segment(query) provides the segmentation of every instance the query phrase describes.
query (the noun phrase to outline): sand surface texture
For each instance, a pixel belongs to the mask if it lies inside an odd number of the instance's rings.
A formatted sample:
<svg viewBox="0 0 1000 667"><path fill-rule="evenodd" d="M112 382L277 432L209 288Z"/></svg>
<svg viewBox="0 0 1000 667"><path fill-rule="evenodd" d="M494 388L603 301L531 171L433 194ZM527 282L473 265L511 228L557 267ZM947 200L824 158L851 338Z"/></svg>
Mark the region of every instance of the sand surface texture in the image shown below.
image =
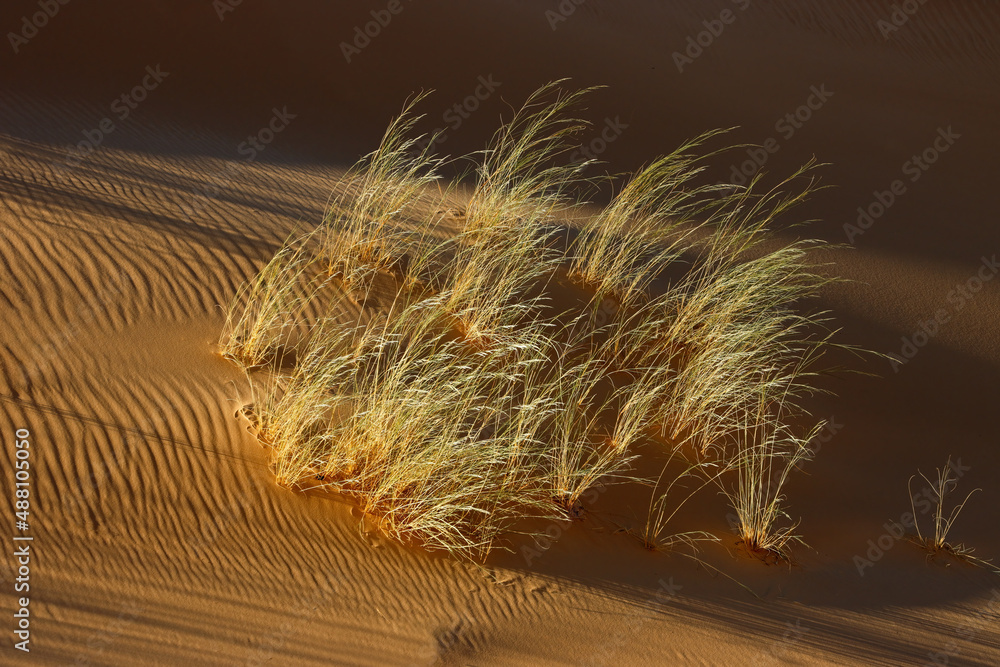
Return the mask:
<svg viewBox="0 0 1000 667"><path fill-rule="evenodd" d="M981 0L935 0L892 25L892 2L588 0L582 4L547 2L409 2L348 62L343 47L384 3L204 2L68 2L31 37L0 47L0 405L2 522L6 535L31 534L31 653L13 648L16 560L1 558L2 664L179 665L1000 664L1000 577L960 563L929 562L913 544L883 537L886 524L908 511L907 478L961 458L960 491L980 487L954 528L954 538L1000 559L1000 336L1000 228L995 210L1000 100L1000 6ZM498 551L480 566L400 546L365 526L351 505L275 486L266 453L236 413L248 399L243 373L216 353L226 302L273 254L291 230L318 222L336 180L360 154L372 149L387 121L413 90L437 89L422 107L434 126L462 120L438 149L455 154L480 148L503 113L544 82L568 75L579 86L604 84L586 112L609 170L631 169L708 128L738 126L733 141L778 145L763 168L783 174L815 154L827 185L803 211L815 236L847 245L828 257L847 282L826 291L823 305L835 310L841 340L898 357L927 321L942 320L897 370L884 358L856 362L877 377L851 375L823 380L839 396L816 399L809 407L836 425L817 458L788 487L789 507L811 549L797 548L795 567L766 566L731 549L723 497L710 497L683 521L725 537L702 557L759 595L682 556L648 552L619 530L643 520L644 505L609 491L583 522L553 526L557 539L536 558ZM14 430L30 429L32 477L30 531L14 530ZM846 228L898 179L906 190L857 234ZM689 63L674 56L726 10L732 19ZM37 4L4 2L0 28L17 33ZM260 151L241 142L267 126L280 129ZM751 157L740 151L717 166L721 180ZM812 100L808 121L780 122ZM904 163L934 148L925 169ZM72 147L100 135L97 148L85 154ZM466 118L448 113L455 103L466 104ZM876 557L861 573L855 559Z"/></svg>

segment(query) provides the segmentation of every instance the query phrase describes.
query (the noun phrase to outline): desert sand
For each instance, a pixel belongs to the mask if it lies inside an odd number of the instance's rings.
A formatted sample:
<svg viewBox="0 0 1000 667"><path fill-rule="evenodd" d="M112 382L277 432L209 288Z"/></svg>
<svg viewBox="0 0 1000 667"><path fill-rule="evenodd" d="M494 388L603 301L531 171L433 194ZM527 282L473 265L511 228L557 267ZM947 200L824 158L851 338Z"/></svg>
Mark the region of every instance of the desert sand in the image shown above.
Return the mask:
<svg viewBox="0 0 1000 667"><path fill-rule="evenodd" d="M0 72L0 423L5 532L30 536L30 654L15 648L18 564L11 539L0 567L4 664L185 665L969 664L1000 665L1000 577L962 562L936 559L885 528L909 510L907 479L960 459L960 496L978 487L951 535L985 558L1000 558L1000 381L1000 235L994 201L1000 138L1000 7L983 0L938 0L926 3L788 1L378 2L335 8L319 1L202 2L54 3L41 27L25 27L44 2L5 2L0 18L5 35ZM247 401L245 376L216 351L226 304L294 229L317 223L343 170L374 146L389 119L413 91L435 89L423 106L430 129L452 125L438 150L456 155L480 148L502 115L539 85L566 76L577 86L606 85L590 98L591 150L612 171L630 170L709 128L738 126L733 141L770 146L763 169L783 174L816 155L826 185L806 207L810 235L845 244L827 257L844 283L826 289L822 305L834 311L840 340L904 360L869 358L849 362L871 375L838 374L821 382L836 395L817 397L809 407L833 424L816 459L787 487L788 505L809 548L796 547L794 566L764 565L731 547L722 497L697 505L680 527L710 530L724 539L702 551L703 564L677 554L650 552L620 531L642 520L611 488L582 522L551 526L555 540L528 558L517 540L479 565L398 545L361 523L352 505L277 487L264 451L236 412ZM31 507L28 531L14 528L17 429L30 431ZM374 12L388 19L369 40L355 40ZM721 181L761 151L714 166Z"/></svg>

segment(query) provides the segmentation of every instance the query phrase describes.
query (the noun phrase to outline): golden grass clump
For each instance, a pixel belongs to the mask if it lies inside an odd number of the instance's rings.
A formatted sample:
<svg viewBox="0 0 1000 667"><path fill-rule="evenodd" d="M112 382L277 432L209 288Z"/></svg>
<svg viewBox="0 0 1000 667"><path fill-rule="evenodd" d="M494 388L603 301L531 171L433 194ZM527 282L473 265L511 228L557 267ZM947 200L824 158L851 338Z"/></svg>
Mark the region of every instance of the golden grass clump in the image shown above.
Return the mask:
<svg viewBox="0 0 1000 667"><path fill-rule="evenodd" d="M633 459L630 449L637 433L626 423L632 412L625 406L619 413L615 403L623 397L613 394L613 388L608 380L608 365L596 355L572 355L568 349L558 351L558 356L550 372L550 379L546 391L559 398L559 409L556 413L550 438L551 458L551 479L549 483L556 501L573 516L580 515L582 497L588 490L622 475Z"/></svg>
<svg viewBox="0 0 1000 667"><path fill-rule="evenodd" d="M537 314L540 296L529 297L531 289L550 275L561 258L552 246L552 224L569 203L570 189L577 183L582 165L561 164L558 159L574 148L573 140L584 127L583 123L564 116L586 91L563 94L554 82L536 91L510 121L501 128L480 156L475 187L468 201L465 224L457 240L458 247L447 284L448 297L447 308L455 316L460 332L473 343L486 344L498 337L510 336L515 328L524 326Z"/></svg>
<svg viewBox="0 0 1000 667"><path fill-rule="evenodd" d="M805 416L797 400L811 391L815 364L829 342L824 313L802 312L799 306L828 281L809 260L819 241L781 241L771 233L779 218L808 195L814 183L787 194L793 179L808 177L812 164L760 195L760 176L747 187L704 185L704 159L693 152L719 133L708 132L638 171L565 249L556 242L563 217L581 204L582 168L564 161L584 123L568 115L586 91L564 93L555 82L534 93L480 154L464 212L450 230L442 212L455 193L430 190L443 160L418 147L414 97L388 129L378 149L358 163L318 230L287 244L232 301L223 336L223 352L248 370L260 439L273 449L277 481L286 486L321 486L352 497L393 537L470 556L486 554L509 530L527 532L525 518L577 518L585 492L605 483L639 481L654 487L642 539L651 548L715 538L706 530L674 534L667 527L680 508L709 483L721 489L739 518L739 538L751 553L785 557L794 536L795 522L783 523L786 479L809 454L811 432L798 436L792 426ZM641 446L661 447L668 463L659 476L642 474ZM381 293L373 303L351 296Z"/></svg>
<svg viewBox="0 0 1000 667"><path fill-rule="evenodd" d="M406 234L401 232L400 225L427 203L426 187L439 179L438 171L444 161L430 153L431 141L421 148L423 136L409 136L422 117L413 113L415 108L429 93L421 93L407 101L402 112L389 125L378 148L361 159L346 176L345 185L332 199L323 221L320 256L325 260L329 273L340 278L346 285L361 284L374 271L392 269L406 243Z"/></svg>
<svg viewBox="0 0 1000 667"><path fill-rule="evenodd" d="M690 247L691 238L701 225L697 216L718 203L712 193L727 190L729 186L693 184L706 167L698 164L707 157L689 153L722 132L713 130L685 143L668 155L660 157L631 176L607 207L585 223L574 245L569 274L573 280L594 290L594 302L598 304L612 297L625 306L638 306L645 300L652 282Z"/></svg>
<svg viewBox="0 0 1000 667"><path fill-rule="evenodd" d="M281 347L288 342L287 337L299 322L302 307L309 299L311 269L316 261L308 243L310 234L302 238L286 242L256 276L238 290L228 309L220 345L222 354L247 368L256 368L280 355Z"/></svg>

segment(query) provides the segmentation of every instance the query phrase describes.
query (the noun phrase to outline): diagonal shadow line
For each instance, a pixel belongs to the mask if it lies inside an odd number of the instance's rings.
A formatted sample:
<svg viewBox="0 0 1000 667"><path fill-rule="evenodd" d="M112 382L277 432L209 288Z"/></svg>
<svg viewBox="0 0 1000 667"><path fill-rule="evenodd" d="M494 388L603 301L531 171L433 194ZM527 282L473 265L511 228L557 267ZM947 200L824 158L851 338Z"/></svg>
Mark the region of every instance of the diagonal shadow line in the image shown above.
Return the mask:
<svg viewBox="0 0 1000 667"><path fill-rule="evenodd" d="M85 191L58 187L46 184L31 184L32 196L26 195L13 188L23 184L8 177L0 177L0 188L7 196L22 202L35 203L42 201L71 211L82 207L86 210L106 212L111 215L194 241L202 241L204 246L208 239L221 239L245 246L273 251L276 247L273 242L248 236L246 234L211 228L201 224L184 222L177 217L148 211L95 196ZM57 226L63 226L83 231L90 231L79 226L49 222ZM277 210L276 214L290 215L288 211Z"/></svg>
<svg viewBox="0 0 1000 667"><path fill-rule="evenodd" d="M75 420L80 422L134 435L147 440L156 440L162 443L166 442L178 447L182 447L212 455L266 468L266 465L253 460L198 446L188 442L159 434L146 432L136 428L129 427L114 423L105 422L95 417L80 414L70 410L24 400L5 394L0 394L0 400L15 404L27 409Z"/></svg>
<svg viewBox="0 0 1000 667"><path fill-rule="evenodd" d="M282 239L268 239L247 228L221 228L190 219L183 219L179 208L176 214L153 211L129 204L121 197L109 197L83 186L53 180L49 182L28 181L16 173L0 175L0 191L16 201L34 204L44 202L71 212L83 208L90 212L98 212L181 237L208 246L212 240L233 242L244 252L263 250L266 254L275 252ZM271 215L288 217L299 221L322 216L322 197L308 203L286 198L278 200L241 189L242 182L233 182L212 196L205 196L198 188L196 179L183 179L179 184L175 176L164 171L163 165L144 168L138 172L106 164L99 169L95 166L77 167L80 177L97 177L108 172L118 176L117 181L142 187L151 186L182 195L180 202L190 202L202 199L219 204L252 206ZM6 134L3 139L16 145L12 155L45 161L43 156L52 149L32 145L27 146ZM75 225L47 222L85 231Z"/></svg>

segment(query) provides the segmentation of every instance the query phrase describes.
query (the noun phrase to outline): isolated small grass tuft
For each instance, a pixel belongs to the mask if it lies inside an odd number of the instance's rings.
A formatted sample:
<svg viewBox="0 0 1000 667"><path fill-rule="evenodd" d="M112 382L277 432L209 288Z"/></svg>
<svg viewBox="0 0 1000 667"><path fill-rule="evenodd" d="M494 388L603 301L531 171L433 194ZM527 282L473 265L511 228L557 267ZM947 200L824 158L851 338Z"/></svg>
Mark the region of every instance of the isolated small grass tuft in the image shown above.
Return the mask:
<svg viewBox="0 0 1000 667"><path fill-rule="evenodd" d="M945 465L936 471L937 475L933 482L918 470L918 474L930 488L930 499L934 505L933 526L933 533L925 536L922 531L913 504L912 482L916 475L912 476L908 481L908 487L917 535L916 542L929 552L930 557L945 555L967 562L985 567L992 567L990 561L981 559L973 555L975 550L962 543L953 543L948 541L948 536L955 521L972 495L981 489L973 489L962 502L956 505L947 513L945 507L947 498L957 489L957 480L949 457Z"/></svg>

